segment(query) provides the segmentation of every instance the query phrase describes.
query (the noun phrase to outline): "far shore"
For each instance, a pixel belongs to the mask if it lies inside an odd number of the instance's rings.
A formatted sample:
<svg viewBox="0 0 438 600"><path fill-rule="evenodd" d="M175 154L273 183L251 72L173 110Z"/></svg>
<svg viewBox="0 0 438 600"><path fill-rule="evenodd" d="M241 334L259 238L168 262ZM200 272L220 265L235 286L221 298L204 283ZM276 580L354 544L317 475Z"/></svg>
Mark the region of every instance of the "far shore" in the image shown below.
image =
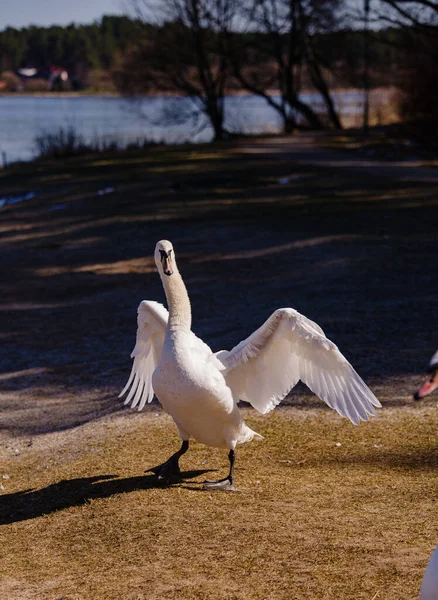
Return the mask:
<svg viewBox="0 0 438 600"><path fill-rule="evenodd" d="M80 98L84 97L113 98L129 99L133 96L125 96L116 92L104 91L67 91L63 92L37 91L22 91L18 92L0 91L0 97L23 98L23 97L44 98ZM152 93L136 96L133 98L179 97L183 97L181 94L162 91L157 91L156 93ZM359 93L365 91L360 88L333 88L330 93ZM242 90L229 90L226 95L229 96L250 96L255 95ZM390 86L386 87L379 87L373 88L372 92L389 92L394 89ZM318 94L317 90L311 89L303 89L301 94ZM279 95L279 90L272 89L267 92L270 95Z"/></svg>

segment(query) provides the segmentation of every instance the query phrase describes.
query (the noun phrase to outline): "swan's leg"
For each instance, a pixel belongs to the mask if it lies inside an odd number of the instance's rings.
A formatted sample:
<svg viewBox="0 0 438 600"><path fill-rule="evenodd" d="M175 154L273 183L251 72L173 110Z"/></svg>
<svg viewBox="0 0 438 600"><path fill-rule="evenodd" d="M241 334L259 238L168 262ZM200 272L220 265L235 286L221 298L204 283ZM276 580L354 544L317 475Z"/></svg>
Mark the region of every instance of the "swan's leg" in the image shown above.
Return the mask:
<svg viewBox="0 0 438 600"><path fill-rule="evenodd" d="M234 469L235 453L233 449L231 449L228 456L230 463L230 471L228 477L220 480L214 481L206 480L202 486L206 489L216 489L230 491L236 491L233 484L234 480Z"/></svg>
<svg viewBox="0 0 438 600"><path fill-rule="evenodd" d="M189 440L183 440L180 450L173 454L167 461L162 464L152 468L145 472L152 472L157 475L159 480L163 480L167 484L174 483L182 480L179 465L179 458L186 453L189 447Z"/></svg>

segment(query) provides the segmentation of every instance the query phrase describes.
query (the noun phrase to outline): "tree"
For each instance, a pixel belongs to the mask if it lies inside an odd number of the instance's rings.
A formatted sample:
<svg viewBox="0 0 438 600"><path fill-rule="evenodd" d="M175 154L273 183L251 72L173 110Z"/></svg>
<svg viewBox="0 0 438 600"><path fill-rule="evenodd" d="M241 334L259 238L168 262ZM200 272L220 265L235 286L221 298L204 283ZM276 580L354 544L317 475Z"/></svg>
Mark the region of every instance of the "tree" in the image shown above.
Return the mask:
<svg viewBox="0 0 438 600"><path fill-rule="evenodd" d="M159 17L151 18L151 12L154 7L156 15L157 8L151 0L143 0L136 8L145 25L146 38L130 50L121 62L115 73L115 81L118 88L125 94L132 95L144 93L154 89L181 94L191 99L195 105L189 116L195 116L200 112L206 115L213 129L215 141L221 139L227 134L224 128L224 103L226 86L230 73L228 61L225 51L226 33L230 29L234 14L234 0L161 0ZM182 115L174 115L178 119Z"/></svg>
<svg viewBox="0 0 438 600"><path fill-rule="evenodd" d="M433 120L438 124L438 83L436 59L438 55L438 3L433 0L412 0L408 2L400 0L382 0L374 9L374 17L381 23L395 25L400 33L398 37L398 46L400 50L400 58L403 65L403 76L400 87L405 94L401 103L402 116L406 119L423 119L427 121Z"/></svg>
<svg viewBox="0 0 438 600"><path fill-rule="evenodd" d="M312 83L321 95L326 106L329 120L334 127L340 129L341 125L324 76L322 59L315 44L315 36L319 33L334 28L335 11L341 0L253 0L249 2L242 0L240 10L245 19L247 31L247 35L238 35L234 32L229 32L229 54L234 76L246 90L262 97L282 116L285 133L291 133L297 126L299 117L304 118L307 125L315 129L322 129L324 124L320 116L300 98L304 67Z"/></svg>
<svg viewBox="0 0 438 600"><path fill-rule="evenodd" d="M90 67L99 68L111 68L116 52L124 52L132 40L139 24L130 18L122 16L105 16L98 22L87 25L52 26L47 28L32 26L18 30L10 27L0 32L0 68L14 70L20 67L27 66L34 66L42 71L46 71L52 64L72 70L78 60Z"/></svg>

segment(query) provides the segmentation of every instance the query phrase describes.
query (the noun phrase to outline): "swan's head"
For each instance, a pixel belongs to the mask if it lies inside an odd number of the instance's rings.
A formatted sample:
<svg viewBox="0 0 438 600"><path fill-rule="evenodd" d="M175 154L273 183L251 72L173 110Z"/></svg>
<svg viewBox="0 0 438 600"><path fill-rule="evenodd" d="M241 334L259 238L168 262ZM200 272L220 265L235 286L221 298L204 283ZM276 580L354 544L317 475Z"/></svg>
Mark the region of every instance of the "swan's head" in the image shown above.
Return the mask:
<svg viewBox="0 0 438 600"><path fill-rule="evenodd" d="M431 363L429 367L429 374L427 379L414 395L414 400L420 400L425 397L429 395L437 389L438 389L438 361L435 363ZM438 359L438 351L435 356Z"/></svg>
<svg viewBox="0 0 438 600"><path fill-rule="evenodd" d="M172 243L166 240L162 240L157 243L155 250L154 256L157 267L160 274L162 273L167 276L173 275L174 269L174 253Z"/></svg>

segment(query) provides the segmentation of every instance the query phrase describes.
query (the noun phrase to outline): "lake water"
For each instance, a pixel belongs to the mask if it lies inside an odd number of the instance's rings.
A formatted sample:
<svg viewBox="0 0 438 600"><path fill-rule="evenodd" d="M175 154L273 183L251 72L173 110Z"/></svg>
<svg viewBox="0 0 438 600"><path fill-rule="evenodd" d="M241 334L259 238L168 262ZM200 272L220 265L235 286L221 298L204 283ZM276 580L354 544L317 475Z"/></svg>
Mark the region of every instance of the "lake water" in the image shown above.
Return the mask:
<svg viewBox="0 0 438 600"><path fill-rule="evenodd" d="M34 138L43 133L57 132L61 128L73 127L88 143L98 140L108 142L117 141L121 146L139 140L163 141L167 143L200 142L212 140L212 131L204 117L194 118L195 106L189 98L154 97L133 102L117 97L68 97L2 96L0 100L0 165L2 155L9 163L20 160L31 160L36 154ZM263 99L253 96L234 96L226 99L225 109L227 130L249 134L277 132L281 130L281 120L276 113ZM359 90L332 94L341 114L360 114L362 103L362 94ZM303 99L309 102L317 110L322 109L320 97L316 94L303 94Z"/></svg>

